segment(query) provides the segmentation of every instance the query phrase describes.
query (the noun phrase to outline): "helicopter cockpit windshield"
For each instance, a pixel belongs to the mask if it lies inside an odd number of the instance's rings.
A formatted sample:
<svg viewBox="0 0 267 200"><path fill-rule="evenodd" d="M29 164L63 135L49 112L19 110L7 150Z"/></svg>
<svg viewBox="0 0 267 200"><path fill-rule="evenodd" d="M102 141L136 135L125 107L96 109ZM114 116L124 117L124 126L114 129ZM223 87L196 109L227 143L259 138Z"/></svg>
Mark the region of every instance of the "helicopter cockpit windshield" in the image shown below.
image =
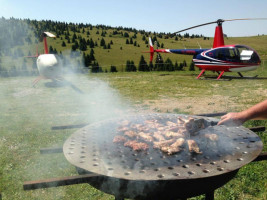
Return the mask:
<svg viewBox="0 0 267 200"><path fill-rule="evenodd" d="M231 62L246 63L258 63L260 60L259 56L251 49L245 46L240 45L236 45L234 46L219 48L215 49L209 52L208 51L208 56L215 59Z"/></svg>

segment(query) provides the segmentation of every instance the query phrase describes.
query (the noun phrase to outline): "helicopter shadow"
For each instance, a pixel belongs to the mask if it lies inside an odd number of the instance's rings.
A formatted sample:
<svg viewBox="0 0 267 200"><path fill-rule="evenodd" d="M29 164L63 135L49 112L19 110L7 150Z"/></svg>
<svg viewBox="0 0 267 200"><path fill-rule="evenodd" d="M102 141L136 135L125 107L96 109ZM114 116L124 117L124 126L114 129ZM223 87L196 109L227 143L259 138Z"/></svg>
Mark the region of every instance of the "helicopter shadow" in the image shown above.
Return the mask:
<svg viewBox="0 0 267 200"><path fill-rule="evenodd" d="M57 88L66 87L70 87L78 93L83 94L85 93L81 90L71 82L66 80L61 80L59 81L55 80L51 81L53 82L46 82L44 85L48 88Z"/></svg>
<svg viewBox="0 0 267 200"><path fill-rule="evenodd" d="M219 79L217 80L218 76L204 76L204 78L198 80L209 80L222 81L230 81L234 79L245 80L267 80L267 77L258 77L258 75L254 76L248 77L244 76L243 77L237 76L223 76Z"/></svg>

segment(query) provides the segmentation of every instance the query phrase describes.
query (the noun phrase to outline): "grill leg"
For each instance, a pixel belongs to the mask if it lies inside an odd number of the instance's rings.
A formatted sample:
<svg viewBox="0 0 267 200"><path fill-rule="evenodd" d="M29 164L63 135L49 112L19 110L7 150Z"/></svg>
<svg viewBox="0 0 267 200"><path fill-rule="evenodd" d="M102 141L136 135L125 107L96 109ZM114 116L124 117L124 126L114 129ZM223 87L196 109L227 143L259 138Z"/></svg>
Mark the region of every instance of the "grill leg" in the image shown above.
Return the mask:
<svg viewBox="0 0 267 200"><path fill-rule="evenodd" d="M205 194L205 200L214 200L214 190Z"/></svg>

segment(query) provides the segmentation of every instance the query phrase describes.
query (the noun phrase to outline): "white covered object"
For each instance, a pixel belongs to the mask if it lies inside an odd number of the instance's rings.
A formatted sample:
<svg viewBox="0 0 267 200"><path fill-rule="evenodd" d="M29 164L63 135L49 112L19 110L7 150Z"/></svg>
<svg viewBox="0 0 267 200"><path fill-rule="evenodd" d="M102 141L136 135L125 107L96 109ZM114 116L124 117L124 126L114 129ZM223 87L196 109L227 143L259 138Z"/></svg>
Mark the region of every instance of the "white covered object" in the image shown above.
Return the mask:
<svg viewBox="0 0 267 200"><path fill-rule="evenodd" d="M52 79L60 76L61 74L61 66L60 66L56 57L54 54L41 54L37 59L37 67L41 76Z"/></svg>

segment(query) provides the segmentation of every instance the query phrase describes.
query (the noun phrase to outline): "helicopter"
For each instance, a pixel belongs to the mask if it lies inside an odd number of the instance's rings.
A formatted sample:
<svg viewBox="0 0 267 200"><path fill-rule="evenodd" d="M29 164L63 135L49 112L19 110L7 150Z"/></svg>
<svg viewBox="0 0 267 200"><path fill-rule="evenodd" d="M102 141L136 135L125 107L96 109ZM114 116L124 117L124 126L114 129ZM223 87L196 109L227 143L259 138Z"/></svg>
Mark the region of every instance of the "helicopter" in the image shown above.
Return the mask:
<svg viewBox="0 0 267 200"><path fill-rule="evenodd" d="M245 45L225 45L224 40L224 36L222 27L222 23L227 21L246 20L266 20L267 18L244 18L242 19L231 19L227 20L221 19L211 22L202 24L185 29L175 32L171 36L184 31L195 28L216 23L215 33L213 43L213 47L210 49L154 49L153 44L151 38L149 38L150 51L145 53L150 53L150 62L152 62L154 53L169 53L189 55L193 55L193 62L195 66L202 70L197 77L198 80L202 76L205 71L214 71L219 74L216 80L219 80L225 72L237 72L240 77L244 77L241 72L254 70L260 66L261 62L260 58L257 52L253 49Z"/></svg>
<svg viewBox="0 0 267 200"><path fill-rule="evenodd" d="M40 75L33 81L33 86L35 86L40 80L45 79L52 79L53 81L60 80L63 78L60 76L62 72L61 66L55 54L50 54L48 50L47 39L47 37L53 38L57 37L55 35L49 32L43 32L41 36L42 40L43 38L44 48L44 54L38 54L38 47L36 50L36 55L34 56L26 56L29 57L33 57L37 58L36 62L38 70Z"/></svg>

